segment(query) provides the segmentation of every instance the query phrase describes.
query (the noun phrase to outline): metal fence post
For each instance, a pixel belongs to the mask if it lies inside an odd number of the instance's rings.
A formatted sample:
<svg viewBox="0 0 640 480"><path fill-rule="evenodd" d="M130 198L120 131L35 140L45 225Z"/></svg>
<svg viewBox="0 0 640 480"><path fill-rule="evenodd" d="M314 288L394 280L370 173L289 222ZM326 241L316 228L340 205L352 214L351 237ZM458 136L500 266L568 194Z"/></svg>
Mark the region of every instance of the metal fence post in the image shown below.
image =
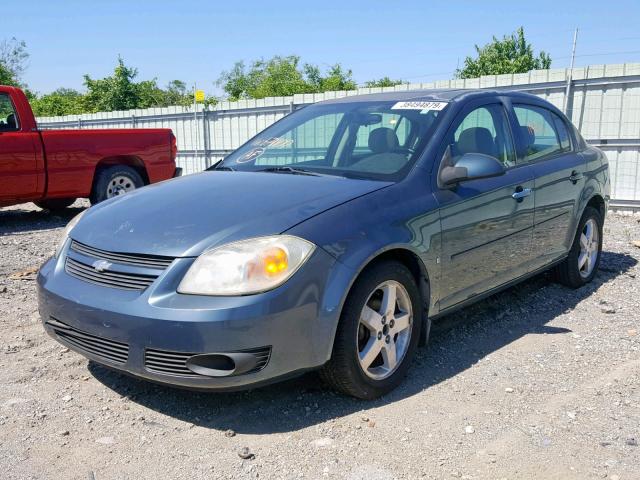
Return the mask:
<svg viewBox="0 0 640 480"><path fill-rule="evenodd" d="M209 135L209 113L208 106L204 105L202 113L203 147L203 152L205 164L205 168L208 168L210 165L209 158L210 160Z"/></svg>

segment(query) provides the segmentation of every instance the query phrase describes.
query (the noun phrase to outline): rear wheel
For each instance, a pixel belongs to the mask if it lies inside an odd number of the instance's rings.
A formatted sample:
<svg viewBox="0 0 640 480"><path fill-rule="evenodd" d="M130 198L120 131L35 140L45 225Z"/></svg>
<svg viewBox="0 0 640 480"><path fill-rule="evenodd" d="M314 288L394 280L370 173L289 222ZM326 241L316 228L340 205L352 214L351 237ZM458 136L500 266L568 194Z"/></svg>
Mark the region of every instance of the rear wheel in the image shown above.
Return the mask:
<svg viewBox="0 0 640 480"><path fill-rule="evenodd" d="M577 232L571 249L568 256L556 269L558 280L563 284L572 288L578 288L588 283L595 277L600 260L602 247L602 234L603 220L600 211L592 207L586 207L578 226Z"/></svg>
<svg viewBox="0 0 640 480"><path fill-rule="evenodd" d="M352 289L346 301L336 335L331 360L322 368L321 375L330 386L344 393L363 399L373 399L393 390L406 375L419 341L422 318L420 293L411 273L404 265L396 262L383 262L365 270Z"/></svg>
<svg viewBox="0 0 640 480"><path fill-rule="evenodd" d="M128 166L120 165L116 165L102 169L97 172L90 200L92 204L99 203L107 199L124 194L144 186L144 181L138 172L134 169Z"/></svg>
<svg viewBox="0 0 640 480"><path fill-rule="evenodd" d="M61 199L45 199L34 202L36 205L42 209L52 211L50 212L55 212L63 210L71 205L75 202L76 198L65 198Z"/></svg>

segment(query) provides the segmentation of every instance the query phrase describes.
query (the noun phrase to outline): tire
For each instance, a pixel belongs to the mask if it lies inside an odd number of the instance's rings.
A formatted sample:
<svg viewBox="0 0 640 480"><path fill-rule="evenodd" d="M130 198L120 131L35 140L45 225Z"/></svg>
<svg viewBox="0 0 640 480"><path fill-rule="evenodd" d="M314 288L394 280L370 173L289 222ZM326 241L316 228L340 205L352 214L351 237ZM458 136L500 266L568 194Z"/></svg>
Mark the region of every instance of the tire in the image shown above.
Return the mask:
<svg viewBox="0 0 640 480"><path fill-rule="evenodd" d="M571 288L579 288L592 281L597 272L601 257L602 247L602 235L603 219L601 213L595 208L589 206L586 207L578 226L572 246L566 259L556 267L556 273L558 281L562 284ZM588 238L588 233L589 225L592 231L591 235L595 234L597 237ZM583 253L586 257L582 257Z"/></svg>
<svg viewBox="0 0 640 480"><path fill-rule="evenodd" d="M39 208L53 212L57 212L63 210L73 204L76 200L76 198L63 198L59 199L47 199L41 200L34 202Z"/></svg>
<svg viewBox="0 0 640 480"><path fill-rule="evenodd" d="M402 264L390 261L385 261L367 268L353 286L346 300L337 330L331 358L323 367L320 373L325 382L335 390L361 399L372 400L389 392L400 384L408 371L420 339L420 331L422 324L422 302L419 290L411 272ZM396 292L393 318L389 319L389 315L379 315L381 311L392 311L384 308L385 300L392 297L391 290ZM393 369L390 360L392 356L387 349L389 344L394 349L397 361ZM364 312L374 312L377 316L367 313L367 326L362 322ZM372 354L364 355L370 345ZM400 330L408 320L409 326ZM377 347L380 347L378 355L374 357ZM364 367L372 360L369 367Z"/></svg>
<svg viewBox="0 0 640 480"><path fill-rule="evenodd" d="M140 174L134 169L128 166L119 165L99 169L94 179L94 183L90 197L91 204L94 205L107 199L136 189L144 186L144 182Z"/></svg>

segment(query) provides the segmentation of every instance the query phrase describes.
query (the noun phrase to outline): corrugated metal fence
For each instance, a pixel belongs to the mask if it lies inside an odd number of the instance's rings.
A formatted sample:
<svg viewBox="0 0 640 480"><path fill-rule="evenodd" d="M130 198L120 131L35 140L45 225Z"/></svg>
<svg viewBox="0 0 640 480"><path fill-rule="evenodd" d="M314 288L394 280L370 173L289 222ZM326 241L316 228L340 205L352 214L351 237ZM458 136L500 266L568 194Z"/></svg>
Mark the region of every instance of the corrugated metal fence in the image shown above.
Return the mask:
<svg viewBox="0 0 640 480"><path fill-rule="evenodd" d="M200 104L194 113L193 107L172 107L41 118L37 119L41 128L171 128L177 137L179 152L178 163L186 173L198 172L220 159L260 131L297 108L317 101L357 94L410 89L451 88L492 88L525 91L546 99L567 113L589 142L602 148L607 154L611 165L612 195L618 205L640 206L640 62L631 64L595 65L573 69L569 83L569 69L538 70L523 74L488 76L472 79L448 80L383 88L362 88L356 91L341 91L219 103L209 111ZM568 97L565 102L568 82Z"/></svg>

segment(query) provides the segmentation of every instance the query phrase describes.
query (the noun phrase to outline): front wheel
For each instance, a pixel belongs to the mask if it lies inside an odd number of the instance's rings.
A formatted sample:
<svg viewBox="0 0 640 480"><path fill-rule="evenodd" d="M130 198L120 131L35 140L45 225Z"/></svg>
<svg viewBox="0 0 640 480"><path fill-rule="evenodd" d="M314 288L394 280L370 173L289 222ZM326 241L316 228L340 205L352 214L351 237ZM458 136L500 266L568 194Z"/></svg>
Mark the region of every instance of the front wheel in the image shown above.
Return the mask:
<svg viewBox="0 0 640 480"><path fill-rule="evenodd" d="M558 265L556 272L560 283L572 288L578 288L590 282L596 275L601 256L602 246L602 237L603 219L601 213L596 209L592 207L586 207L582 217L579 223L575 238L568 256L562 263Z"/></svg>
<svg viewBox="0 0 640 480"><path fill-rule="evenodd" d="M406 375L419 341L422 315L420 294L412 273L403 265L396 262L383 262L368 268L355 283L345 303L336 334L331 360L321 370L322 377L333 388L354 397L365 399L374 399L394 389Z"/></svg>
<svg viewBox="0 0 640 480"><path fill-rule="evenodd" d="M140 174L134 169L128 166L120 165L110 166L112 167L103 168L97 172L90 199L92 205L99 203L107 199L127 193L144 186L144 182Z"/></svg>

